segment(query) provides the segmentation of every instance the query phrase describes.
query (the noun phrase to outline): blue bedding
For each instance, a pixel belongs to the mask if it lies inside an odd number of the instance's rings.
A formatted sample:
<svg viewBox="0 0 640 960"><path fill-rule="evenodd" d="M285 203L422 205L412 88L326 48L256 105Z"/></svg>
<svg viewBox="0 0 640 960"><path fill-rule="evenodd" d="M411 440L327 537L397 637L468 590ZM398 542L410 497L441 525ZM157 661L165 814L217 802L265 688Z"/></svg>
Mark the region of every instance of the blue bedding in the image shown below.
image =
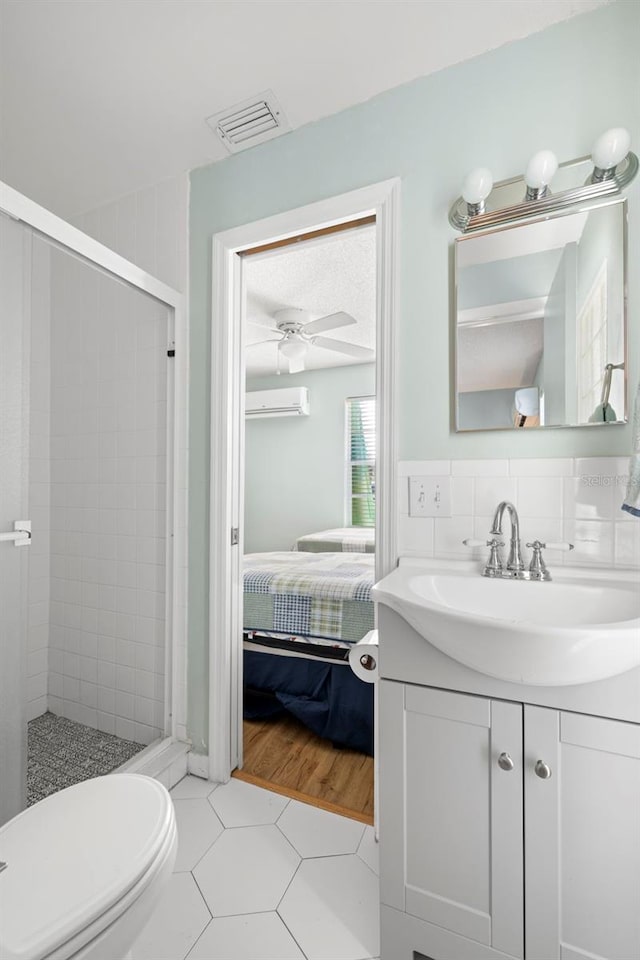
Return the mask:
<svg viewBox="0 0 640 960"><path fill-rule="evenodd" d="M374 686L361 681L351 670L347 662L331 662L245 650L244 655L244 715L246 719L256 719L287 712L292 714L319 736L330 740L335 744L373 755L373 708Z"/></svg>

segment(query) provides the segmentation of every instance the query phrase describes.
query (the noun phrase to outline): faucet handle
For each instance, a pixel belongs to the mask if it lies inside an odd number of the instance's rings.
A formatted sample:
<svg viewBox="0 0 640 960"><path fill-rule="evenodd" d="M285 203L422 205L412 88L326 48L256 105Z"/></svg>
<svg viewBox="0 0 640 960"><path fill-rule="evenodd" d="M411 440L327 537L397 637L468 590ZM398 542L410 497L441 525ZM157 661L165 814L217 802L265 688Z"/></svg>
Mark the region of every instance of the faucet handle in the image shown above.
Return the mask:
<svg viewBox="0 0 640 960"><path fill-rule="evenodd" d="M544 549L550 549L568 552L574 549L574 545L566 541L558 542L550 542L544 543L537 540L530 543L527 543L526 546L535 550Z"/></svg>
<svg viewBox="0 0 640 960"><path fill-rule="evenodd" d="M488 546L492 547L497 546L504 546L504 542L496 539L486 540L467 538L462 541L463 545L470 547L481 547Z"/></svg>

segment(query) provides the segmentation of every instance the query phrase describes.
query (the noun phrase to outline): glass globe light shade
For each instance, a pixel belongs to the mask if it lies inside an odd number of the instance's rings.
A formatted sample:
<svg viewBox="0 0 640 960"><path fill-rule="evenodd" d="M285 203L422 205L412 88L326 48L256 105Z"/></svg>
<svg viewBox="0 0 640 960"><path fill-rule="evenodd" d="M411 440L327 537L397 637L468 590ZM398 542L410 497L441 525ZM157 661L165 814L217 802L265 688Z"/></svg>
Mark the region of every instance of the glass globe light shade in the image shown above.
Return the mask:
<svg viewBox="0 0 640 960"><path fill-rule="evenodd" d="M601 170L608 170L616 167L629 153L631 139L629 132L623 128L612 128L601 135L594 145L592 153L592 160L595 167Z"/></svg>
<svg viewBox="0 0 640 960"><path fill-rule="evenodd" d="M527 166L524 179L527 186L535 189L539 189L545 187L550 183L558 168L558 162L556 157L552 151L548 150L542 150L532 156Z"/></svg>
<svg viewBox="0 0 640 960"><path fill-rule="evenodd" d="M477 205L483 202L489 195L493 186L493 181L491 171L486 168L477 168L468 175L463 183L462 194L463 199L469 204Z"/></svg>

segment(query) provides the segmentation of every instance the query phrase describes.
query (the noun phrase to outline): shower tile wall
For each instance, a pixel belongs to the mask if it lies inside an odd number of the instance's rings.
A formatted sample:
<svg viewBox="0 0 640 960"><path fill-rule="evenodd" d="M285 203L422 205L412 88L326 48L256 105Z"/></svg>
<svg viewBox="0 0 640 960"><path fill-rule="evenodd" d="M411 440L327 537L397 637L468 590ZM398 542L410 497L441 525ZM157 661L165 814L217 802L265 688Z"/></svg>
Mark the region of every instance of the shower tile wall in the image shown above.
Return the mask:
<svg viewBox="0 0 640 960"><path fill-rule="evenodd" d="M147 744L160 735L163 727L165 624L165 558L167 311L161 304L61 253L53 251L51 277L51 578L48 706L53 712L125 738Z"/></svg>
<svg viewBox="0 0 640 960"><path fill-rule="evenodd" d="M34 238L32 242L30 396L29 499L29 517L32 523L32 539L29 549L27 676L27 717L29 721L47 711L49 620L50 583L49 578L50 517L49 470L50 344L49 292L50 276L50 249L41 239Z"/></svg>
<svg viewBox="0 0 640 960"><path fill-rule="evenodd" d="M188 208L189 176L184 174L143 189L83 214L74 221L80 229L181 292L187 293L188 227ZM185 476L181 484L176 483L175 500L174 532L182 532L183 555L176 555L175 614L177 624L186 624L187 612L187 485ZM177 737L187 739L186 724L186 630L183 626L174 637L174 669L176 692L173 708ZM177 437L177 455L181 462L188 463L188 438L186 430L182 430L182 438Z"/></svg>

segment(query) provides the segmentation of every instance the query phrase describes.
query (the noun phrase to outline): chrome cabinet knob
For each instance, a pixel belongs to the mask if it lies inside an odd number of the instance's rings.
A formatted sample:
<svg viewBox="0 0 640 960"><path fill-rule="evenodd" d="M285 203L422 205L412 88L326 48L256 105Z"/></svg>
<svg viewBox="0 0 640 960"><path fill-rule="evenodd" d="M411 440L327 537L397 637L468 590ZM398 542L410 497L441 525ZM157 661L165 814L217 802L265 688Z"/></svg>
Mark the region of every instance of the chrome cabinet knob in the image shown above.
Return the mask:
<svg viewBox="0 0 640 960"><path fill-rule="evenodd" d="M542 779L545 780L550 778L552 774L551 768L545 763L541 760L538 760L535 765L534 769L537 776Z"/></svg>
<svg viewBox="0 0 640 960"><path fill-rule="evenodd" d="M514 763L512 759L508 753L504 752L499 755L498 760L498 764L501 769L505 771L510 771L514 769Z"/></svg>

